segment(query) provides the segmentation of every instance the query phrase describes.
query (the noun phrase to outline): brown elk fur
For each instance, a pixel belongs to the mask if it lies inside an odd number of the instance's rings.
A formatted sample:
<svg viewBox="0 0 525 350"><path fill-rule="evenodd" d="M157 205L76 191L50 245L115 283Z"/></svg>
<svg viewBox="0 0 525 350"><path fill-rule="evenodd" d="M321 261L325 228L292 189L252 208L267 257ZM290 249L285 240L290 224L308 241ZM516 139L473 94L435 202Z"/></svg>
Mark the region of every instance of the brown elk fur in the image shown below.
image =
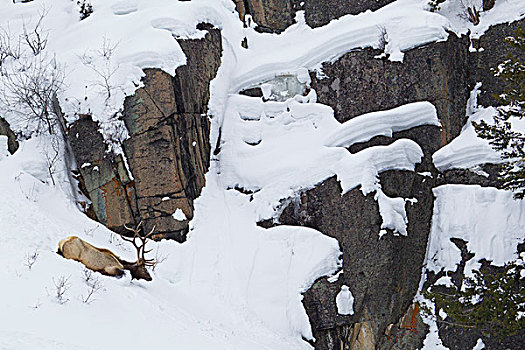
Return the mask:
<svg viewBox="0 0 525 350"><path fill-rule="evenodd" d="M131 263L121 259L108 249L100 248L94 246L75 236L71 236L60 241L57 253L68 259L72 259L80 262L85 265L88 269L99 272L105 275L119 277L123 275L125 269L130 270L132 278L143 279L150 281L151 277L143 264L139 260L135 263Z"/></svg>

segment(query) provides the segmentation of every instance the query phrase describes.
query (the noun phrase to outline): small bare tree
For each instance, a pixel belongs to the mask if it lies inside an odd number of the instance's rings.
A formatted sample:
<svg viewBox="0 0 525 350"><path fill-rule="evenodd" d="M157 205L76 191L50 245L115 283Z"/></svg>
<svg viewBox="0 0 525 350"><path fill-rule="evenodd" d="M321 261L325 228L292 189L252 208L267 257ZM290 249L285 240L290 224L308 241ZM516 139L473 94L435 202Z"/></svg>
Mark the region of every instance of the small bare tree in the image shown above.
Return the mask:
<svg viewBox="0 0 525 350"><path fill-rule="evenodd" d="M62 86L65 75L63 66L58 63L55 56L48 55L45 50L47 43L47 34L43 29L43 21L48 12L45 8L40 13L36 23L31 26L24 22L23 33L19 36L13 35L9 28L0 28L0 108L14 115L17 120L29 135L34 132L38 132L44 128L51 134L55 133L58 117L54 111L53 98Z"/></svg>
<svg viewBox="0 0 525 350"><path fill-rule="evenodd" d="M3 62L10 58L16 60L20 58L22 54L21 49L21 45L20 40L13 40L13 36L10 34L10 30L4 28L0 28L0 74L2 74L2 69L1 69Z"/></svg>
<svg viewBox="0 0 525 350"><path fill-rule="evenodd" d="M42 28L42 22L50 10L43 8L39 15L36 24L31 27L31 29L28 29L26 24L23 25L23 34L22 36L25 43L31 50L34 56L39 54L46 48L48 35Z"/></svg>
<svg viewBox="0 0 525 350"><path fill-rule="evenodd" d="M91 52L87 52L78 57L82 63L98 75L99 79L91 83L96 86L100 86L104 91L106 96L106 102L110 99L114 90L117 89L113 81L115 76L121 65L114 63L112 58L119 44L113 44L104 36L102 45L100 49Z"/></svg>
<svg viewBox="0 0 525 350"><path fill-rule="evenodd" d="M25 260L24 265L30 270L31 270L33 265L34 265L37 260L40 253L39 253L38 249L36 249L31 253L27 253L25 257Z"/></svg>
<svg viewBox="0 0 525 350"><path fill-rule="evenodd" d="M53 277L53 282L55 286L55 297L57 301L60 304L64 304L66 303L70 300L64 296L70 288L71 286L69 279L71 277L60 276L56 281Z"/></svg>
<svg viewBox="0 0 525 350"><path fill-rule="evenodd" d="M82 294L81 297L82 303L89 304L95 300L94 297L97 293L103 289L103 286L98 277L94 275L94 273L92 270L84 269L84 281L88 288L86 294Z"/></svg>
<svg viewBox="0 0 525 350"><path fill-rule="evenodd" d="M152 267L152 271L155 271L156 267L160 264L164 262L168 259L169 255L165 255L160 253L159 248L158 246L155 253L155 257L153 261Z"/></svg>
<svg viewBox="0 0 525 350"><path fill-rule="evenodd" d="M62 85L64 77L64 70L57 63L54 57L50 58L43 54L41 54L31 59L19 64L14 65L11 71L4 74L2 90L0 92L0 100L6 109L17 116L22 123L25 124L28 130L40 130L45 125L50 134L54 134L57 121L57 117L52 108L52 99L54 94L59 90Z"/></svg>

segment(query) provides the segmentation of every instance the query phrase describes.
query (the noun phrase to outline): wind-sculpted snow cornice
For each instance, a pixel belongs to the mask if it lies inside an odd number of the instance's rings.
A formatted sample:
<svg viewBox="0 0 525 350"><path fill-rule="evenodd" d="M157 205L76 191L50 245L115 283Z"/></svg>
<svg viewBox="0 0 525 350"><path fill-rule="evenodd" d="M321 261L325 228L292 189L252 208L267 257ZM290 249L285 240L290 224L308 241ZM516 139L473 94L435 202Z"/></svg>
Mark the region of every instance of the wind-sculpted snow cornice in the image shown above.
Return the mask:
<svg viewBox="0 0 525 350"><path fill-rule="evenodd" d="M406 105L390 111L377 112L377 116L372 119L385 127L375 127L362 133L369 123L365 118L357 119L356 128L352 130L334 119L332 110L327 106L316 103L301 103L294 99L283 102L264 102L260 99L233 94L229 99L222 131L223 141L220 155L221 175L226 187L240 187L254 192L253 201L256 211L257 220L265 219L275 214L275 209L279 207L283 198L293 197L296 193L313 187L328 178L336 174L344 193L359 186L364 194L380 190L378 175L385 171L394 169L413 170L423 157L423 152L417 143L408 139L400 139L386 146L374 146L352 154L344 146L376 136L376 132L382 135L422 124L439 125L434 108L430 103L423 102ZM326 139L338 134L340 144L327 146Z"/></svg>
<svg viewBox="0 0 525 350"><path fill-rule="evenodd" d="M324 62L333 61L349 51L366 47L383 48L390 60L402 61L403 52L428 43L449 38L447 31L450 27L448 20L440 15L423 10L421 6L402 1L390 4L374 12L367 12L357 15L348 15L333 21L325 26L313 29L307 26L301 13L296 17L297 22L281 34L260 34L253 31L246 31L249 49L237 52L238 64L231 88L233 92L271 78L277 74L293 72L299 67L314 69Z"/></svg>
<svg viewBox="0 0 525 350"><path fill-rule="evenodd" d="M341 124L340 128L327 137L326 146L339 147L349 147L355 143L368 141L372 138L379 135L384 136L391 137L393 133L405 130L422 125L427 125L442 126L438 119L435 107L429 102L417 102L415 103L407 104L390 110L374 112L361 115L346 122Z"/></svg>

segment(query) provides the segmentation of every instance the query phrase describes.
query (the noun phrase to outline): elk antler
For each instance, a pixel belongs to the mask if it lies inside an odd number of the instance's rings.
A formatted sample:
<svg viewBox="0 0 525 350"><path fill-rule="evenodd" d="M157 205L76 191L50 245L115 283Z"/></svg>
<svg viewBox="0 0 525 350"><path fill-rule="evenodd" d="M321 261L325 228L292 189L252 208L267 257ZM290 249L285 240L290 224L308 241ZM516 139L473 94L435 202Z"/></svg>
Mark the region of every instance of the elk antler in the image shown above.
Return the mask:
<svg viewBox="0 0 525 350"><path fill-rule="evenodd" d="M152 251L151 249L147 250L145 249L147 243L154 231L156 226L154 225L150 232L142 237L139 232L143 222L141 221L136 227L135 229L131 228L126 225L123 226L129 231L134 233L133 239L120 234L121 238L126 241L131 242L137 251L137 262L139 265L152 266L156 265L155 259L146 259L144 255ZM140 240L141 244L137 246L137 238Z"/></svg>

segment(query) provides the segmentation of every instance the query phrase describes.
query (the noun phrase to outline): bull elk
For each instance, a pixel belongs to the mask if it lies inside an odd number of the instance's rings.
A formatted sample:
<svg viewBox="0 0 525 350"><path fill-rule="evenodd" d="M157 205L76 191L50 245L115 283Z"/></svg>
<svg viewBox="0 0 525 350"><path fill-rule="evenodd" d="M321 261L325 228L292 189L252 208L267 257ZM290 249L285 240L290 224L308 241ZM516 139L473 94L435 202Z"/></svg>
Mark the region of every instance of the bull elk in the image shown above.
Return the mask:
<svg viewBox="0 0 525 350"><path fill-rule="evenodd" d="M153 280L146 267L155 265L155 259L146 259L144 255L152 250L146 250L146 245L154 231L155 227L147 234L142 237L139 232L142 222L134 229L125 226L125 228L134 234L132 238L120 235L123 240L131 242L136 249L137 253L137 262L129 262L122 259L108 249L100 248L94 246L75 236L68 237L60 241L57 253L62 256L68 259L72 259L80 262L90 269L108 276L120 277L124 274L124 270L129 270L131 275L132 279L143 279L149 281ZM141 242L137 245L137 239Z"/></svg>

